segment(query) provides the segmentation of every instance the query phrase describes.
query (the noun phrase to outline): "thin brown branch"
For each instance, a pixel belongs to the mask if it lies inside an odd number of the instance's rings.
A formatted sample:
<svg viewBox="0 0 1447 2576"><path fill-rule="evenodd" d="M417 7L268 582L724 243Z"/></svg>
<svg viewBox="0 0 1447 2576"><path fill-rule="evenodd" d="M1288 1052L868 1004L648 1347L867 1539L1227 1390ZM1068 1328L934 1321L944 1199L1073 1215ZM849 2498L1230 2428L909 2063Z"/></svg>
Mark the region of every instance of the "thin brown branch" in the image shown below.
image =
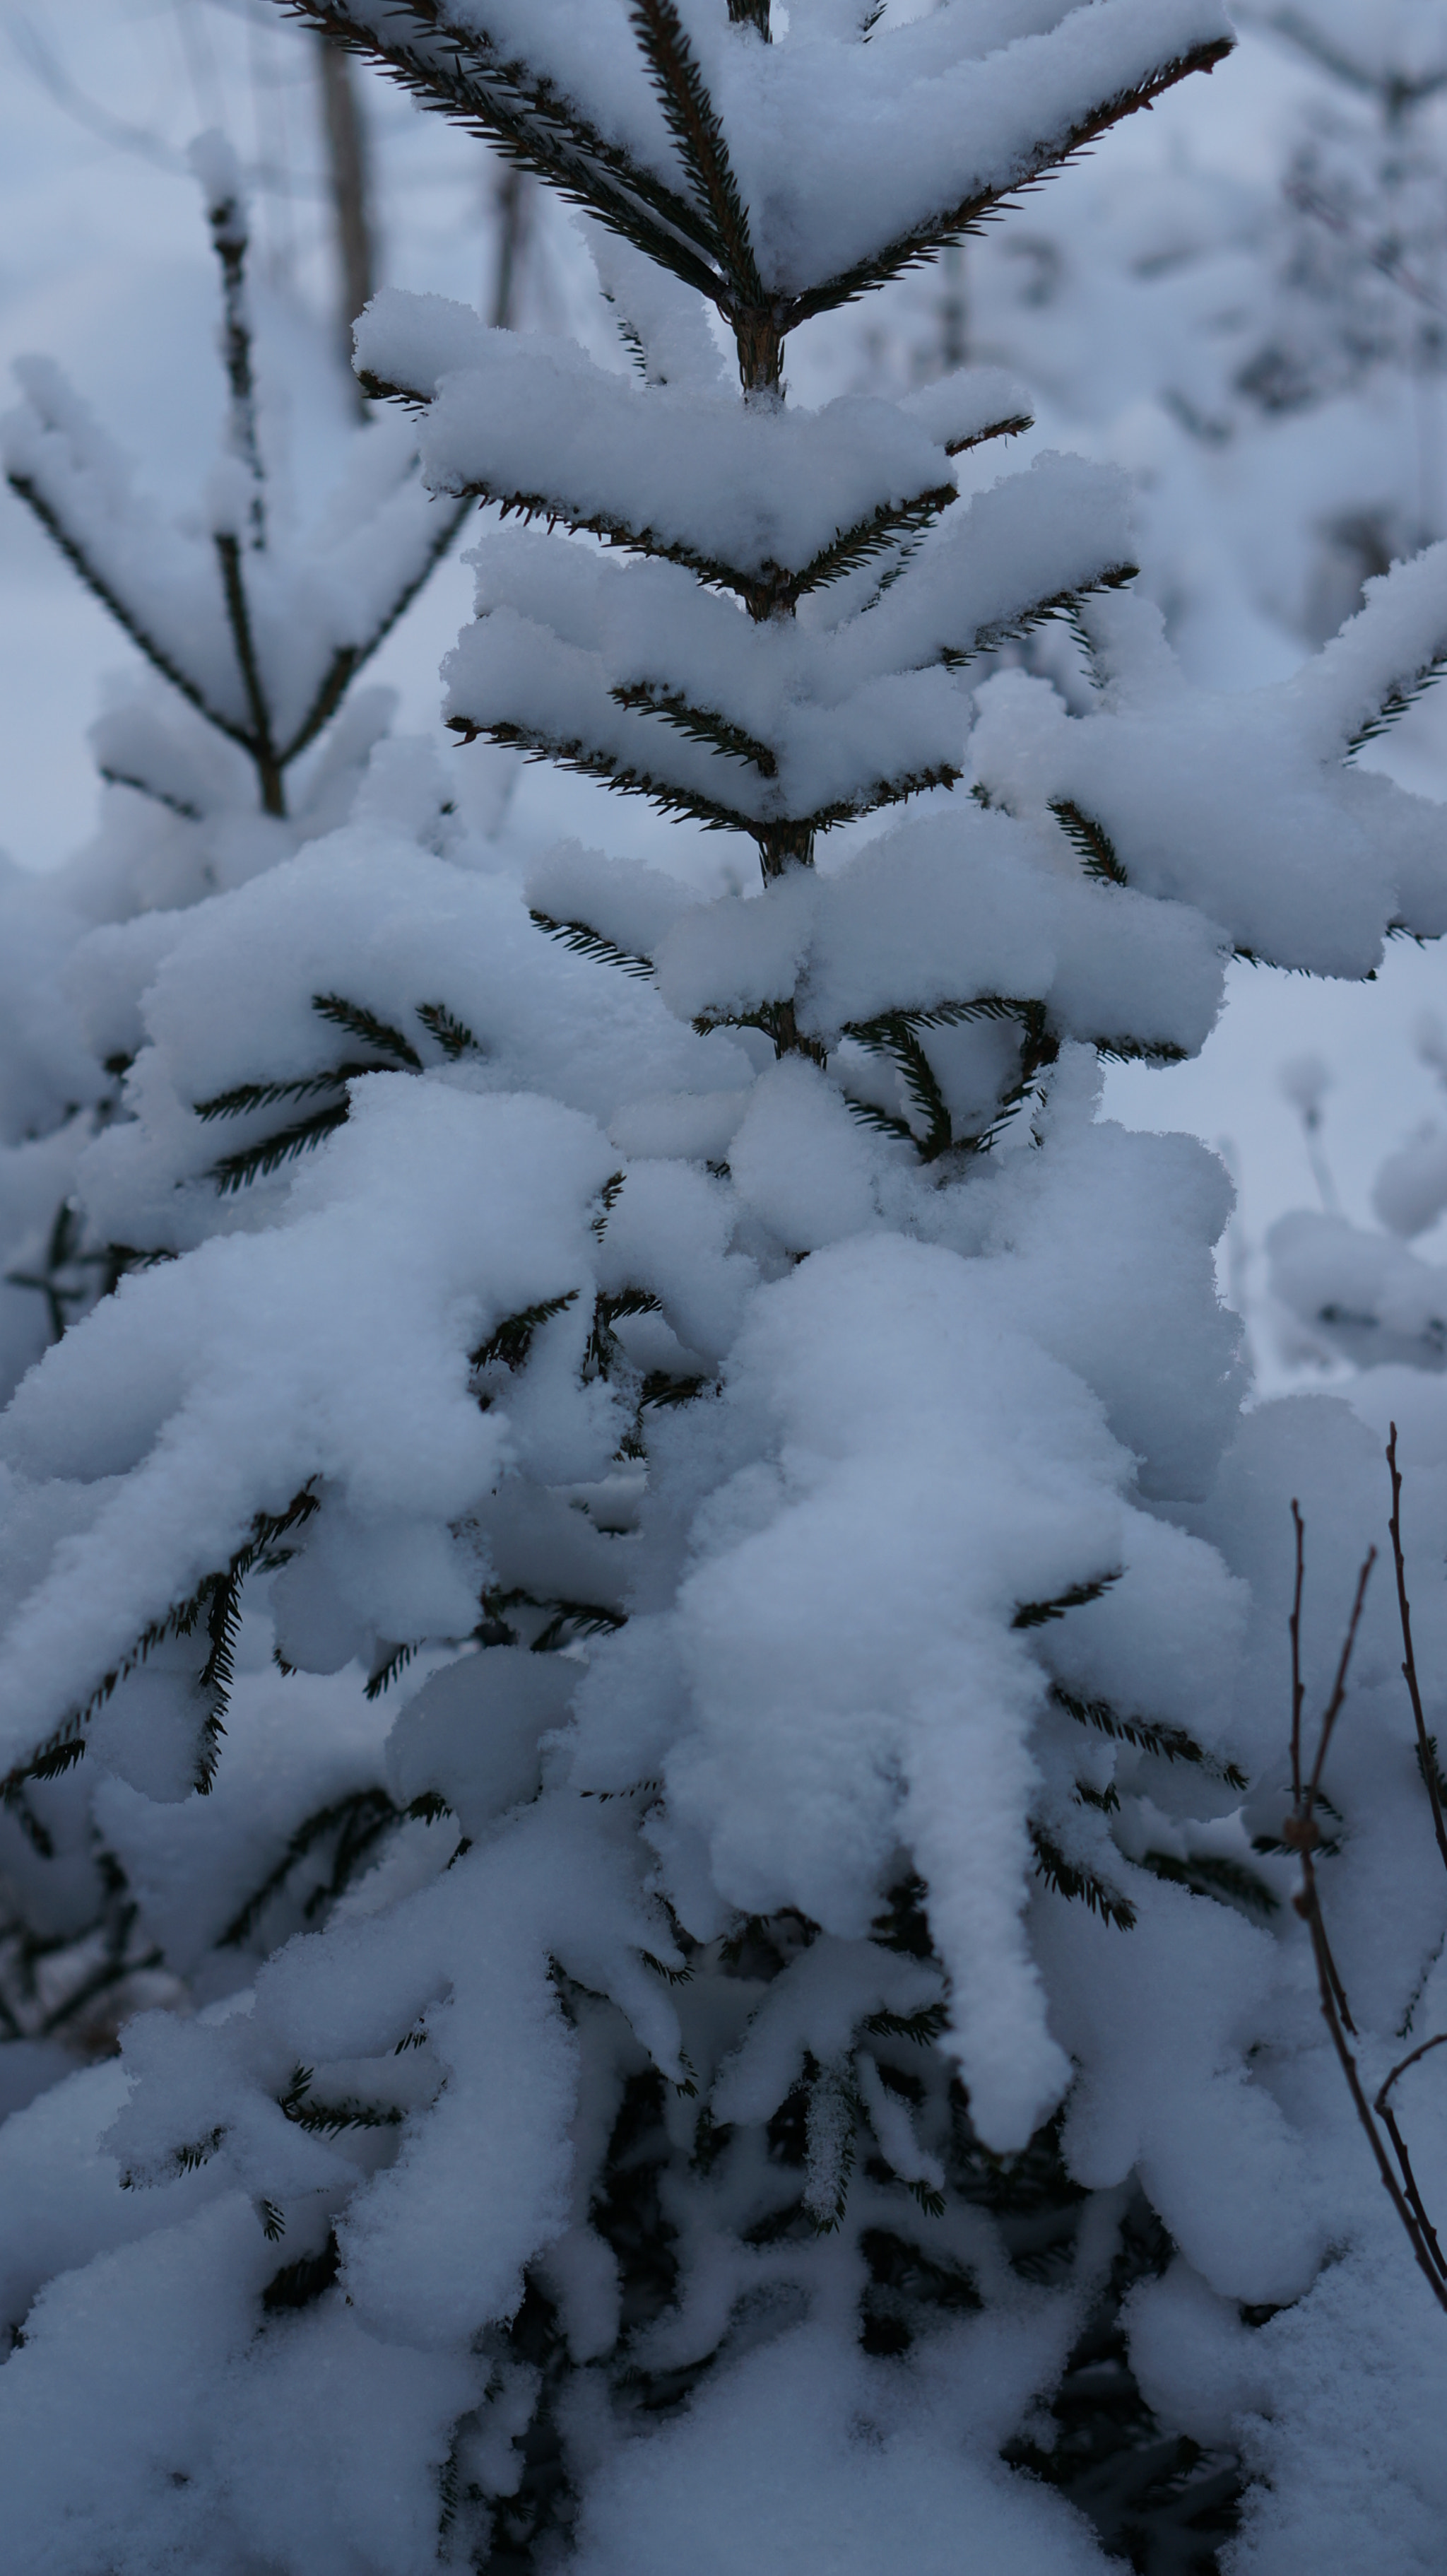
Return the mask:
<svg viewBox="0 0 1447 2576"><path fill-rule="evenodd" d="M1447 2262L1422 2198L1406 2143L1388 2099L1391 2089L1403 2074L1435 2049L1447 2043L1447 2031L1422 2043L1395 2066L1379 2089L1373 2106L1390 2136L1407 2198L1414 2212L1439 2274L1447 2281Z"/></svg>
<svg viewBox="0 0 1447 2576"><path fill-rule="evenodd" d="M1301 1847L1300 1852L1304 1886L1294 1902L1296 1910L1309 1924L1320 1978L1323 1982L1323 2011L1327 2009L1327 1999L1344 2030L1353 2036L1357 2035L1343 1983L1335 1962L1321 1913L1312 1850ZM1292 1833L1284 1828L1282 1840L1293 1841ZM1314 1835L1318 1831L1313 1821L1310 1829Z"/></svg>
<svg viewBox="0 0 1447 2576"><path fill-rule="evenodd" d="M1292 1610L1289 1625L1291 1648L1292 1688L1291 1753L1293 1807L1300 1806L1302 1791L1300 1759L1301 1743L1301 1720L1304 1697L1300 1650L1301 1616L1304 1575L1304 1526L1297 1498L1292 1498L1291 1509L1295 1538L1295 1578Z"/></svg>
<svg viewBox="0 0 1447 2576"><path fill-rule="evenodd" d="M1306 1796L1306 1816L1311 1821L1324 1763L1334 1726L1345 1698L1347 1679L1369 1580L1377 1558L1377 1550L1374 1544L1369 1550L1360 1571L1352 1610L1338 1665L1331 1696L1323 1717L1316 1758Z"/></svg>
<svg viewBox="0 0 1447 2576"><path fill-rule="evenodd" d="M1414 2256L1440 2307L1447 2313L1447 2271L1443 2270L1434 2231L1409 2200L1390 2163L1335 2005L1326 1960L1325 1938L1313 1890L1308 1903L1306 1888L1296 1904L1307 1918L1317 1964L1322 2010L1359 2119L1370 2143L1379 2174L1411 2244ZM1303 1854L1303 1875L1311 1886L1309 1857ZM1390 2113L1383 2124L1395 2129ZM1405 2158L1404 2146L1397 2151Z"/></svg>
<svg viewBox="0 0 1447 2576"><path fill-rule="evenodd" d="M982 444L1000 437L1014 437L1027 431L1034 425L1033 414L1014 413L966 436L944 441L946 452L952 456L963 454Z"/></svg>
<svg viewBox="0 0 1447 2576"><path fill-rule="evenodd" d="M1297 1534L1298 1577L1293 1616L1293 1734L1294 1806L1283 1830L1283 1839L1300 1854L1304 1886L1296 1907L1309 1923L1323 1989L1324 2009L1329 1998L1333 2017L1355 2036L1355 2026L1321 1915L1313 1856L1322 1838L1314 1814L1326 1752L1345 1696L1347 1679L1368 1584L1378 1551L1372 1546L1362 1566L1332 1690L1323 1718L1315 1762L1304 1792L1299 1781L1299 1705L1294 1696L1299 1686L1300 1585L1304 1561L1304 1529L1296 1502L1292 1505Z"/></svg>
<svg viewBox="0 0 1447 2576"><path fill-rule="evenodd" d="M1392 2069L1379 2090L1374 2107L1380 2113L1384 2113L1388 2094L1401 2076L1433 2050L1447 2043L1447 2032L1443 2032L1423 2042L1405 2057Z"/></svg>
<svg viewBox="0 0 1447 2576"><path fill-rule="evenodd" d="M1371 1547L1363 1563L1330 1697L1324 1712L1315 1761L1304 1789L1301 1783L1300 1728L1302 1698L1300 1640L1304 1566L1304 1525L1297 1500L1291 1502L1297 1562L1291 1619L1293 1809L1283 1828L1283 1838L1300 1856L1303 1883L1293 1903L1308 1929L1318 1981L1320 2007L1359 2121L1369 2143L1379 2176L1412 2247L1413 2255L1439 2306L1447 2314L1447 2266L1416 2182L1407 2148L1387 2098L1398 2077L1439 2042L1425 2042L1390 2072L1373 2103L1368 2099L1347 2033L1355 2034L1323 1921L1313 1856L1321 1838L1313 1813L1330 1738L1345 1697L1349 1671L1376 1550ZM1399 2168L1395 2172L1382 2132L1386 2131Z"/></svg>
<svg viewBox="0 0 1447 2576"><path fill-rule="evenodd" d="M1438 1783L1435 1745L1426 1726L1414 1652L1401 1532L1400 1507L1402 1480L1397 1457L1397 1425L1392 1422L1386 1453L1392 1487L1392 1510L1389 1526L1392 1543L1403 1650L1402 1674L1406 1682L1416 1730L1420 1766L1428 1792L1439 1855L1447 1869L1447 1830Z"/></svg>
<svg viewBox="0 0 1447 2576"><path fill-rule="evenodd" d="M356 674L364 668L424 586L469 514L472 502L466 497L459 506L443 514L435 539L410 579L394 596L380 622L361 645L339 647L298 729L277 756L280 767L285 770L316 738L334 714Z"/></svg>

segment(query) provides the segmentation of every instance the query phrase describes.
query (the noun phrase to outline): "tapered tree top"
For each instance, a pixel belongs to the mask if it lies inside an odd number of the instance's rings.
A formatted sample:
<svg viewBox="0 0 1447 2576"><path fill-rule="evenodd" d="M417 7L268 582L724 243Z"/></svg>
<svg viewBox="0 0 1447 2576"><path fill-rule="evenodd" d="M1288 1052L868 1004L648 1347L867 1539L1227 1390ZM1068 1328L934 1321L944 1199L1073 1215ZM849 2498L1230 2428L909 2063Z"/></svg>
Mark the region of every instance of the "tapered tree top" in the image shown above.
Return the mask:
<svg viewBox="0 0 1447 2576"><path fill-rule="evenodd" d="M298 0L294 14L372 57L418 95L494 142L712 301L736 332L746 388L777 382L782 338L800 322L857 296L978 228L996 206L1195 69L1211 69L1233 42L1217 0L1099 0L1075 10L1057 0L956 0L904 28L883 29L869 0L801 0L775 42L768 1L651 0L419 0Z"/></svg>

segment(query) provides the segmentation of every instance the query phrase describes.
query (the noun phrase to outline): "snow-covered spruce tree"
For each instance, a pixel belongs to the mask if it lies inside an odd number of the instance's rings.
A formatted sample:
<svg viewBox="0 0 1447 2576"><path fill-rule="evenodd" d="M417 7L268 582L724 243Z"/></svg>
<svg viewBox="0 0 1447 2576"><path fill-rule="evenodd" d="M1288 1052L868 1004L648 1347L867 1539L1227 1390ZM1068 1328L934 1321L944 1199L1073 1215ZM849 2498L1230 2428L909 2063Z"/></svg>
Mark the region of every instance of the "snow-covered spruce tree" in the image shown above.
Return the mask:
<svg viewBox="0 0 1447 2576"><path fill-rule="evenodd" d="M340 474L314 524L300 525L281 413L258 366L247 285L248 221L242 177L230 146L214 132L192 147L218 264L222 303L219 349L228 389L220 449L190 510L169 519L136 485L134 469L50 359L20 361L21 402L0 428L6 478L149 667L120 683L90 737L106 795L101 830L90 848L41 884L12 870L3 888L6 993L0 1170L0 1380L7 1394L27 1364L125 1265L132 1248L96 1237L73 1194L74 1167L97 1117L109 1117L131 1044L123 1035L93 1049L64 992L59 959L87 924L169 913L271 865L342 821L395 702L392 691L353 685L452 542L460 512L433 503L417 478L415 445L403 421L382 419L346 441Z"/></svg>
<svg viewBox="0 0 1447 2576"><path fill-rule="evenodd" d="M1189 690L1127 581L1130 544L1117 480L1059 457L959 501L949 456L1020 417L997 377L947 378L910 403L783 404L786 328L926 253L1226 39L1205 2L947 10L893 31L824 0L792 11L508 0L462 13L378 4L307 11L503 142L616 236L602 262L640 382L428 298L380 300L362 335L367 376L421 404L428 481L576 531L489 528L450 684L453 720L703 818L763 868L710 901L675 876L568 847L513 885L426 843L436 794L411 762L384 761L347 826L171 921L96 932L75 959L77 990L141 1023L126 1104L81 1175L95 1223L152 1252L27 1378L5 1418L0 1682L7 1797L42 1830L58 1790L84 1781L158 1953L197 2008L135 2019L118 2062L76 2074L0 2127L0 2254L17 2345L0 2374L0 2438L12 2555L65 2576L575 2567L580 2576L1099 2571L1099 2540L1163 2571L1209 2551L1249 2411L1269 2554L1316 2471L1299 2423L1364 2271L1409 2305L1416 2280L1321 2080L1309 1963L1241 1813L1246 1772L1273 1794L1286 1730L1272 1656L1271 1509L1290 1446L1256 1440L1208 1496L1237 1412L1233 1338L1209 1269L1227 1187L1202 1148L1096 1122L1100 1051L1171 1055L1201 1042L1231 948L1328 973L1368 972L1389 922L1447 928L1434 813L1344 762L1352 740L1447 647L1447 565L1423 558L1290 688L1217 700ZM969 661L993 638L1057 611L1073 618L1097 693L1079 718L1039 679L1000 673L968 708ZM966 771L976 792L830 854L825 833ZM1333 2418L1335 2505L1414 2472ZM1286 2353L1295 2414L1274 2442L1259 2382ZM743 396L718 369L700 298L734 326Z"/></svg>
<svg viewBox="0 0 1447 2576"><path fill-rule="evenodd" d="M351 685L445 549L460 513L429 499L405 424L385 420L346 440L338 490L316 525L300 526L284 439L248 314L246 210L234 155L215 134L195 149L224 299L220 348L229 394L221 457L194 512L172 525L134 487L130 467L49 361L22 364L23 401L0 431L8 478L151 667L119 685L91 738L104 785L101 829L89 849L45 879L12 867L0 885L0 1386L7 1397L34 1358L135 1261L138 1246L95 1223L77 1179L88 1144L117 1113L119 1082L142 1036L134 1002L182 909L277 862L344 819L390 716L394 693ZM175 1994L113 1857L96 1839L79 1783L72 1783L28 1842L10 1829L0 1901L0 2024L12 2040L0 2099L8 2103L67 2065L62 2044L87 2055L112 2043L118 2019L150 1995ZM88 927L133 922L128 973L105 984L98 1017L67 978Z"/></svg>
<svg viewBox="0 0 1447 2576"><path fill-rule="evenodd" d="M1295 649L1324 641L1360 603L1362 581L1441 533L1444 522L1443 252L1447 242L1447 17L1437 0L1265 0L1238 12L1244 37L1228 93L1189 93L1169 142L1095 160L969 251L971 352L1019 370L1062 444L1077 435L1141 471L1143 575L1194 677L1240 681L1284 673ZM906 281L854 328L856 382L897 387L940 345L947 322L940 278ZM1245 119L1260 139L1248 169L1233 139Z"/></svg>

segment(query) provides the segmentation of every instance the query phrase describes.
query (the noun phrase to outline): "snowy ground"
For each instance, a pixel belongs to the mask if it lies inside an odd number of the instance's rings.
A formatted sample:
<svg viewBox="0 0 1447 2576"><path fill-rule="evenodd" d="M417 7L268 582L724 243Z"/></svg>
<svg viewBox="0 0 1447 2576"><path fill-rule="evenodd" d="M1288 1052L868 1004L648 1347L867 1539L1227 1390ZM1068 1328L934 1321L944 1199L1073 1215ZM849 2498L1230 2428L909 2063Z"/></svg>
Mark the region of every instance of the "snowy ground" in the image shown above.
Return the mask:
<svg viewBox="0 0 1447 2576"><path fill-rule="evenodd" d="M213 358L211 266L182 149L198 128L220 120L272 182L262 197L268 334L279 349L303 481L311 476L349 397L329 352L324 217L307 41L265 3L245 0L75 0L63 13L11 6L0 14L0 367L32 348L55 354L124 442L144 456L147 482L181 508L221 390ZM1447 1013L1447 967L1438 955L1397 944L1373 986L1331 987L1241 967L1224 1020L1198 1062L1167 1072L1130 1069L1110 1074L1108 1104L1129 1126L1191 1128L1225 1149L1241 1184L1241 1216L1226 1267L1253 1307L1262 1382L1279 1385L1288 1372L1259 1309L1262 1237L1276 1212L1317 1199L1300 1127L1276 1080L1281 1060L1317 1052L1333 1070L1324 1141L1345 1212L1366 1217L1376 1162L1434 1108L1435 1080L1414 1056L1413 1025L1424 1007ZM1181 639L1197 676L1227 687L1286 674L1301 648L1247 607L1232 550L1268 549L1297 450L1261 451L1257 520L1215 510L1204 466L1195 489L1161 465L1169 442L1152 395L1152 333L1174 327L1169 274L1148 296L1109 294L1063 318L1059 405L1048 438L1126 457L1179 498L1156 509L1160 543L1196 553L1198 606ZM24 866L48 868L86 837L96 802L85 731L124 649L103 610L84 594L19 504L0 493L0 840ZM1258 43L1110 141L1095 159L1053 184L1049 221L1060 229L1107 188L1121 223L1151 221L1165 182L1268 181L1274 129L1296 75ZM473 298L487 275L490 162L483 148L368 81L381 170L388 279ZM566 833L713 871L720 851L592 788L530 769L516 786L512 822L530 843ZM449 563L384 652L378 673L400 689L408 724L436 730L436 666L467 611L468 575ZM1391 763L1405 784L1447 799L1447 707L1427 704L1393 736ZM595 331L586 277L558 217L548 216L540 319ZM837 342L798 349L799 391L831 390L852 358ZM1085 342L1113 399L1081 418ZM1447 1223L1418 1248L1443 1258Z"/></svg>

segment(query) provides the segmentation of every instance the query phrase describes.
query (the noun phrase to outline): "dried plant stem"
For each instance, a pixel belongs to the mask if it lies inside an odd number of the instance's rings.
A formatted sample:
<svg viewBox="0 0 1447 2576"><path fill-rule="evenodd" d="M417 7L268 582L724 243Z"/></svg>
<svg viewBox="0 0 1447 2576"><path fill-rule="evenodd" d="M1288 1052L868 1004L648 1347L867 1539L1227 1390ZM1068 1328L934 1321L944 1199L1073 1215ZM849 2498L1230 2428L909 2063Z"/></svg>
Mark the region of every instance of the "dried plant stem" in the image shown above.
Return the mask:
<svg viewBox="0 0 1447 2576"><path fill-rule="evenodd" d="M1447 2043L1447 2031L1422 2042L1393 2068L1379 2089L1373 2107L1392 2141L1406 2195L1417 2218L1422 2235L1430 2251L1439 2278L1447 2282L1447 2262L1421 2197L1407 2147L1387 2097L1399 2077L1433 2050Z"/></svg>
<svg viewBox="0 0 1447 2576"><path fill-rule="evenodd" d="M1295 1577L1290 1627L1292 1670L1291 1758L1293 1807L1283 1829L1283 1840L1300 1855L1302 1886L1293 1902L1310 1935L1323 2017L1381 2179L1411 2245L1415 2259L1440 2307L1447 2313L1447 2263L1425 2207L1402 2133L1388 2097L1399 2076L1447 2038L1447 2033L1421 2044L1391 2070L1372 2102L1367 2095L1347 2033L1356 2034L1324 1924L1313 1858L1322 1838L1314 1815L1325 1759L1342 1705L1376 1549L1371 1547L1363 1563L1309 1779L1302 1781L1301 1725L1304 1691L1301 1670L1301 1614L1304 1577L1304 1525L1297 1500L1291 1506L1295 1540ZM1409 1638L1397 1506L1400 1488L1393 1431L1388 1457L1393 1477L1392 1533L1404 1632ZM1413 1669L1411 1687L1420 1736L1425 1739Z"/></svg>
<svg viewBox="0 0 1447 2576"><path fill-rule="evenodd" d="M1383 2143L1374 2106L1369 2102L1338 2012L1333 1989L1335 1976L1321 1918L1309 1855L1303 1854L1303 1889L1295 1901L1310 1930L1320 1989L1321 2007L1359 2119L1369 2141L1381 2179L1407 2235L1416 2260L1440 2307L1447 2313L1447 2271L1434 2229L1428 2221L1396 2121L1389 2109L1381 2112L1381 2122L1390 2135L1403 2178L1400 2182ZM1386 2081L1390 2084L1410 2061L1404 2061ZM1387 2088L1385 2084L1376 2100L1380 2107Z"/></svg>
<svg viewBox="0 0 1447 2576"><path fill-rule="evenodd" d="M1397 1426L1392 1422L1386 1454L1392 1486L1392 1511L1389 1526L1392 1543L1403 1650L1402 1672L1407 1686L1417 1735L1420 1764L1430 1800L1439 1855L1447 1869L1447 1831L1438 1783L1435 1747L1426 1726L1415 1659L1401 1535L1400 1506L1402 1479L1397 1460Z"/></svg>
<svg viewBox="0 0 1447 2576"><path fill-rule="evenodd" d="M1304 1526L1297 1501L1293 1500L1292 1510L1296 1541L1296 1575L1291 1623L1293 1711L1292 1738L1293 1810L1283 1830L1283 1839L1301 1855L1304 1885L1295 1905L1309 1925L1323 1991L1323 2009L1330 2000L1329 2023L1344 2050L1346 2033L1357 2034L1321 1916L1313 1857L1321 1838L1314 1814L1326 1753L1346 1692L1347 1679L1367 1589L1378 1551L1372 1547L1363 1563L1331 1693L1324 1715L1313 1769L1304 1790L1301 1779L1300 1721L1304 1695L1300 1655L1301 1602L1304 1577Z"/></svg>
<svg viewBox="0 0 1447 2576"><path fill-rule="evenodd" d="M1301 1805L1302 1791L1300 1759L1302 1710L1304 1701L1304 1686L1301 1669L1301 1616L1304 1575L1304 1525L1298 1501L1293 1498L1291 1510L1295 1539L1295 1577L1292 1609L1289 1623L1292 1675L1292 1704L1290 1749L1293 1809Z"/></svg>

